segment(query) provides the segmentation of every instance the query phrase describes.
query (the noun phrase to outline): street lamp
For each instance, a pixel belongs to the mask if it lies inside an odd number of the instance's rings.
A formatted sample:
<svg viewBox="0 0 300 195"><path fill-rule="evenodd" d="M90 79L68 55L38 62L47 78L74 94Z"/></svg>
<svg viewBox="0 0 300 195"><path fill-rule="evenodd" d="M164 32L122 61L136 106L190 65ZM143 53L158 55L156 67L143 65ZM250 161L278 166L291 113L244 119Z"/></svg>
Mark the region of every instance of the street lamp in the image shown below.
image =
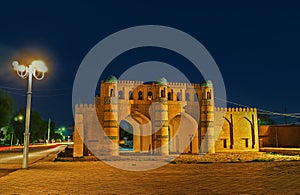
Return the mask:
<svg viewBox="0 0 300 195"><path fill-rule="evenodd" d="M26 113L25 127L24 140L23 159L22 164L22 168L28 168L28 162L29 144L30 132L29 134L30 116L31 103L32 85L32 76L38 80L42 80L44 78L44 74L46 73L48 69L44 62L39 60L36 60L31 63L32 64L27 66L21 65L20 66L18 61L16 61L12 62L12 65L15 71L17 72L18 76L24 79L28 78L27 102Z"/></svg>
<svg viewBox="0 0 300 195"><path fill-rule="evenodd" d="M57 133L61 135L63 140L65 140L65 136L64 136L66 129L67 128L63 126L59 128L58 128L56 132Z"/></svg>
<svg viewBox="0 0 300 195"><path fill-rule="evenodd" d="M23 121L23 116L21 115L17 115L19 116L15 116L14 119L16 122L19 121Z"/></svg>

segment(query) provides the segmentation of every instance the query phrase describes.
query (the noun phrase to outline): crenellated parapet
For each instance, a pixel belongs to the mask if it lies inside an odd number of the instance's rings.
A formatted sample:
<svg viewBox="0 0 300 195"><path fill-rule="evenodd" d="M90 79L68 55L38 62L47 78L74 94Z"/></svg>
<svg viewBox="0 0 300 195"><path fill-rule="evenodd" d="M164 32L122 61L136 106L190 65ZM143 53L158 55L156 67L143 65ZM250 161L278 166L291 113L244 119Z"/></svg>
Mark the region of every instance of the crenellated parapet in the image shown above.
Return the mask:
<svg viewBox="0 0 300 195"><path fill-rule="evenodd" d="M143 81L139 81L127 80L118 80L118 84L122 84L133 85L140 85L144 83Z"/></svg>
<svg viewBox="0 0 300 195"><path fill-rule="evenodd" d="M189 87L194 88L200 88L201 86L201 84L197 83L190 83L174 82L167 82L167 85L170 87L181 87L185 88ZM145 84L144 81L140 81L126 80L119 80L116 82L120 85L140 85ZM155 80L154 82L153 80L153 84L156 84Z"/></svg>
<svg viewBox="0 0 300 195"><path fill-rule="evenodd" d="M257 109L255 108L248 108L250 107L244 108L240 108L242 107L236 108L229 108L219 107L215 107L215 111L218 112L218 111L225 112L235 112L233 113L241 112L245 113L246 112L250 112L248 113L253 112L257 112Z"/></svg>
<svg viewBox="0 0 300 195"><path fill-rule="evenodd" d="M174 82L168 82L168 86L186 86L186 83Z"/></svg>
<svg viewBox="0 0 300 195"><path fill-rule="evenodd" d="M179 87L186 88L196 88L200 89L201 85L197 83L188 83L172 82L168 82L168 86L172 88L172 87L177 88L181 88Z"/></svg>
<svg viewBox="0 0 300 195"><path fill-rule="evenodd" d="M95 104L76 104L75 107L75 113L79 113L88 112L94 110L96 108Z"/></svg>

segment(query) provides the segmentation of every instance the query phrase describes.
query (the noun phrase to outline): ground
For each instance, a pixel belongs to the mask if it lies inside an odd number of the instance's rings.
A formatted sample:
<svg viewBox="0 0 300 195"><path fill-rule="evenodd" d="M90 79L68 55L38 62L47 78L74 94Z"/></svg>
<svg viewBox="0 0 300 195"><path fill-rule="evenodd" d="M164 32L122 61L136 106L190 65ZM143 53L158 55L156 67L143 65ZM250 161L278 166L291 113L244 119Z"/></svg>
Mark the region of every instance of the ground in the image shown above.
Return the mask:
<svg viewBox="0 0 300 195"><path fill-rule="evenodd" d="M226 194L230 193L237 194L282 194L286 193L291 194L299 194L300 190L300 161L272 162L249 162L227 163L216 162L212 163L172 163L154 170L141 172L136 172L126 171L114 168L100 161L72 162L50 162L42 161L32 165L28 170L18 170L0 178L1 188L1 194L152 194ZM190 158L193 156L184 156L181 158Z"/></svg>

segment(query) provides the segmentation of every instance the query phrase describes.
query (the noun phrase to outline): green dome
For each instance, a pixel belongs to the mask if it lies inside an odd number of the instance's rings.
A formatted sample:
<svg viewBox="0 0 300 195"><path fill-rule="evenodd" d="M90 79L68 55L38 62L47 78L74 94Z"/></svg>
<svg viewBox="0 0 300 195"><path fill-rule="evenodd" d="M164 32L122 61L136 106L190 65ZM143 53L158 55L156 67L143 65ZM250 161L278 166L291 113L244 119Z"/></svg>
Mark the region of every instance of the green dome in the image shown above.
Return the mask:
<svg viewBox="0 0 300 195"><path fill-rule="evenodd" d="M111 75L105 80L105 82L110 83L116 83L117 82L117 78L115 76Z"/></svg>
<svg viewBox="0 0 300 195"><path fill-rule="evenodd" d="M167 81L166 78L163 77L156 81L156 84L165 85L167 85Z"/></svg>
<svg viewBox="0 0 300 195"><path fill-rule="evenodd" d="M210 80L206 80L208 81L205 81L201 83L201 87L212 87L213 85L212 81Z"/></svg>

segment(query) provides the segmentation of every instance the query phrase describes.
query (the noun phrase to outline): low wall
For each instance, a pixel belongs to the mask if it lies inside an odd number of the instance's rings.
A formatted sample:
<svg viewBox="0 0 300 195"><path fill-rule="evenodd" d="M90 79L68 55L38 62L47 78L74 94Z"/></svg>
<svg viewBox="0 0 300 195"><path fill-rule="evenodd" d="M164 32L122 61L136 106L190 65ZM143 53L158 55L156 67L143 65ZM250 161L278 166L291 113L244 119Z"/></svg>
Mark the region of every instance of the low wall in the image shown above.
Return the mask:
<svg viewBox="0 0 300 195"><path fill-rule="evenodd" d="M293 125L265 125L263 126L259 126L259 133L260 147L289 147L287 148L293 147L297 148L300 147L300 126Z"/></svg>

